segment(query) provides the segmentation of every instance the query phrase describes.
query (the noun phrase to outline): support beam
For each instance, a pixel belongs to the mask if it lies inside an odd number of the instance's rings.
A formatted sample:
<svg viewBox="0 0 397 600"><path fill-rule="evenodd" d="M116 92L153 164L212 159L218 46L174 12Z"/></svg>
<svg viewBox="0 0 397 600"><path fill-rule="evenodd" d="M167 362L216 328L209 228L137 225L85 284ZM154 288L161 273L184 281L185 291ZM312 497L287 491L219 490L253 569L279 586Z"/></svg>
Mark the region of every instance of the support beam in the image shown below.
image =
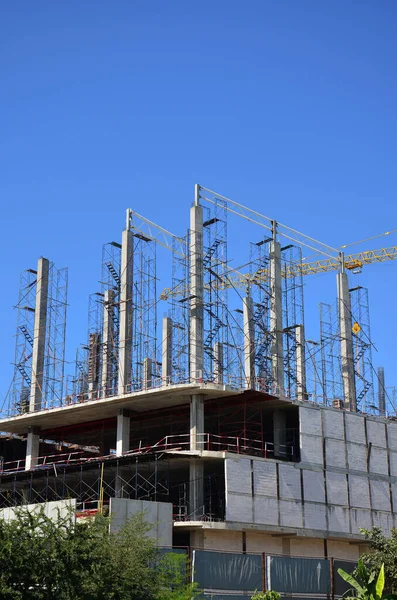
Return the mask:
<svg viewBox="0 0 397 600"><path fill-rule="evenodd" d="M37 465L37 460L39 456L39 447L40 443L39 434L39 430L35 428L29 427L27 438L26 453L25 470L29 470L35 468Z"/></svg>
<svg viewBox="0 0 397 600"><path fill-rule="evenodd" d="M130 418L128 413L121 408L117 416L116 451L116 455L119 456L129 451L130 437Z"/></svg>
<svg viewBox="0 0 397 600"><path fill-rule="evenodd" d="M344 395L344 407L353 412L357 412L354 362L354 358L352 334L352 325L351 302L348 284L348 275L344 272L339 272L337 276L338 305L339 317L339 323L341 342L341 354L342 376Z"/></svg>
<svg viewBox="0 0 397 600"><path fill-rule="evenodd" d="M198 458L192 458L189 463L189 506L190 520L200 520L204 513L204 464L202 459ZM190 450L195 451L204 449L204 398L200 395L194 395L191 397L190 410Z"/></svg>
<svg viewBox="0 0 397 600"><path fill-rule="evenodd" d="M297 388L297 399L301 401L306 401L308 398L306 384L306 369L305 346L305 340L304 325L297 325L295 334L296 336L296 366Z"/></svg>
<svg viewBox="0 0 397 600"><path fill-rule="evenodd" d="M214 347L214 383L221 385L225 384L224 383L224 359L223 344L220 342L215 342Z"/></svg>
<svg viewBox="0 0 397 600"><path fill-rule="evenodd" d="M255 389L255 364L254 360L255 356L254 338L253 315L253 302L251 297L248 296L243 299L243 317L244 339L244 367L245 385L246 389Z"/></svg>
<svg viewBox="0 0 397 600"><path fill-rule="evenodd" d="M281 250L280 243L276 241L276 223L273 221L273 240L270 244L270 331L272 338L271 352L273 385L275 386L275 392L279 394L284 394L284 379L283 342L282 303L281 265Z"/></svg>
<svg viewBox="0 0 397 600"><path fill-rule="evenodd" d="M275 458L281 458L286 456L286 415L285 411L281 410L275 410L273 413L273 428L274 450L274 454Z"/></svg>
<svg viewBox="0 0 397 600"><path fill-rule="evenodd" d="M104 298L103 321L103 334L102 357L101 394L102 397L106 397L116 395L116 390L113 389L114 367L115 332L114 323L114 308L115 294L114 290L110 289L105 291Z"/></svg>
<svg viewBox="0 0 397 600"><path fill-rule="evenodd" d="M202 381L204 374L204 306L203 239L203 210L199 203L199 187L196 183L195 190L195 201L190 211L190 227L189 250L190 271L189 277L190 313L189 348L190 362L190 382ZM204 467L201 459L191 459L189 465L189 500L191 520L199 519L203 515L204 493L204 481L203 477ZM190 403L190 451L196 451L202 448L204 428L204 397L200 395L192 395Z"/></svg>
<svg viewBox="0 0 397 600"><path fill-rule="evenodd" d="M144 359L143 368L143 373L144 379L143 383L144 385L144 389L148 389L152 387L153 371L153 361L152 359L148 357Z"/></svg>
<svg viewBox="0 0 397 600"><path fill-rule="evenodd" d="M189 247L190 269L189 294L190 296L190 329L189 333L190 367L190 381L194 382L202 380L204 367L204 311L203 296L204 292L203 273L203 209L198 203L198 187L196 184L196 197L194 206L191 207L190 216L190 236Z"/></svg>
<svg viewBox="0 0 397 600"><path fill-rule="evenodd" d="M49 260L41 257L38 262L37 272L36 295L33 342L32 357L31 388L30 395L29 412L38 411L42 408L43 389L46 335L47 316L48 304L49 276Z"/></svg>
<svg viewBox="0 0 397 600"><path fill-rule="evenodd" d="M98 396L99 372L100 370L100 357L101 337L101 333L89 333L88 360L88 383L89 399L92 400L96 399Z"/></svg>
<svg viewBox="0 0 397 600"><path fill-rule="evenodd" d="M133 247L134 237L130 229L131 212L128 208L127 215L126 229L122 233L121 263L120 288L120 321L119 344L118 388L118 395L128 394L132 376L132 319L133 305L132 301L133 283Z"/></svg>
<svg viewBox="0 0 397 600"><path fill-rule="evenodd" d="M172 319L168 317L164 317L162 325L162 385L170 385L172 382L172 345L173 329Z"/></svg>
<svg viewBox="0 0 397 600"><path fill-rule="evenodd" d="M385 382L385 378L384 367L378 367L378 374L377 372L378 380L378 400L379 416L386 416L386 399Z"/></svg>

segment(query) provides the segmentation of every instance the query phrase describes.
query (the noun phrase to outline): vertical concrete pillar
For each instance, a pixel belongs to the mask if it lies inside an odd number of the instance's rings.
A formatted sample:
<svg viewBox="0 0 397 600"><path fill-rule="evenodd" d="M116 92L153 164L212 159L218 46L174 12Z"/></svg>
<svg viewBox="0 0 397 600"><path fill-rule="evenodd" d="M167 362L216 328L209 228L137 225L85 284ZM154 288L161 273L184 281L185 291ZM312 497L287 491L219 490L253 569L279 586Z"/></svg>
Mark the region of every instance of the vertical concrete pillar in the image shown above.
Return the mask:
<svg viewBox="0 0 397 600"><path fill-rule="evenodd" d="M281 457L285 457L286 453L286 414L284 410L278 409L273 411L273 428L274 450L274 455L276 458Z"/></svg>
<svg viewBox="0 0 397 600"><path fill-rule="evenodd" d="M204 362L204 312L203 297L204 293L203 270L203 212L202 208L198 203L198 186L196 186L196 201L190 212L190 237L189 248L190 270L189 292L190 296L190 330L189 334L190 368L190 377L193 382L201 380L203 376Z"/></svg>
<svg viewBox="0 0 397 600"><path fill-rule="evenodd" d="M189 463L189 492L190 520L196 520L200 519L204 511L204 462L199 458L192 458ZM204 399L202 395L192 395L190 405L190 450L195 451L204 449Z"/></svg>
<svg viewBox="0 0 397 600"><path fill-rule="evenodd" d="M172 383L172 335L173 333L172 326L173 328L172 319L168 317L164 317L162 325L162 381L163 385L168 385Z"/></svg>
<svg viewBox="0 0 397 600"><path fill-rule="evenodd" d="M254 360L255 356L253 316L253 302L251 297L248 296L243 299L243 317L244 339L244 363L245 385L246 389L255 389L255 364Z"/></svg>
<svg viewBox="0 0 397 600"><path fill-rule="evenodd" d="M39 456L39 446L40 442L39 435L39 431L35 428L29 427L27 438L26 453L25 470L29 470L35 468L37 465L37 460Z"/></svg>
<svg viewBox="0 0 397 600"><path fill-rule="evenodd" d="M153 361L152 359L148 357L144 359L143 369L144 373L144 389L147 389L152 387L153 370Z"/></svg>
<svg viewBox="0 0 397 600"><path fill-rule="evenodd" d="M189 350L190 358L190 378L192 382L201 381L203 377L204 361L204 306L203 301L204 297L203 266L203 211L199 203L199 186L195 185L195 202L190 212L190 230L189 251L190 273L189 279L190 311ZM204 468L201 459L190 459L189 476L189 493L190 515L193 520L197 519L203 514L204 494ZM196 451L202 448L204 428L204 397L199 394L191 396L190 409L190 451Z"/></svg>
<svg viewBox="0 0 397 600"><path fill-rule="evenodd" d="M284 389L283 339L282 306L281 264L281 250L280 243L276 241L276 223L273 223L273 240L270 244L270 332L272 336L271 354L273 383L276 387L276 392L283 395Z"/></svg>
<svg viewBox="0 0 397 600"><path fill-rule="evenodd" d="M223 348L223 344L220 342L215 342L214 347L214 381L216 384L223 385L224 383L224 367Z"/></svg>
<svg viewBox="0 0 397 600"><path fill-rule="evenodd" d="M385 382L385 378L384 367L378 367L378 400L379 416L386 416L386 401Z"/></svg>
<svg viewBox="0 0 397 600"><path fill-rule="evenodd" d="M103 333L102 356L101 392L102 397L108 397L116 394L116 390L113 389L114 363L113 364L114 350L114 338L115 334L114 323L114 309L115 291L110 289L105 291L104 298L103 321Z"/></svg>
<svg viewBox="0 0 397 600"><path fill-rule="evenodd" d="M130 435L130 418L128 413L121 408L117 416L116 446L116 455L119 456L129 451Z"/></svg>
<svg viewBox="0 0 397 600"><path fill-rule="evenodd" d="M127 209L127 217L126 228L122 233L121 263L120 286L120 320L119 343L118 387L118 395L125 394L130 391L128 387L131 381L132 373L132 319L133 305L132 301L133 285L133 244L134 238L133 234L130 230L130 224L131 212Z"/></svg>
<svg viewBox="0 0 397 600"><path fill-rule="evenodd" d="M348 275L344 272L339 272L337 276L338 304L340 333L341 341L341 354L342 376L344 395L344 405L346 409L351 411L356 412L357 408L356 401L356 388L355 383L354 360L352 332L352 324L351 303L348 282Z"/></svg>
<svg viewBox="0 0 397 600"><path fill-rule="evenodd" d="M297 399L301 401L307 400L306 377L306 368L305 347L305 343L304 324L297 326L295 331L296 339L296 366L297 388Z"/></svg>
<svg viewBox="0 0 397 600"><path fill-rule="evenodd" d="M97 398L98 387L99 381L100 361L100 357L101 337L100 333L89 333L88 366L88 381L89 399L92 400Z"/></svg>
<svg viewBox="0 0 397 600"><path fill-rule="evenodd" d="M31 385L29 408L29 412L38 411L42 408L42 403L44 376L45 348L48 301L49 279L49 260L41 257L38 262L37 272L36 295L33 339L32 360Z"/></svg>

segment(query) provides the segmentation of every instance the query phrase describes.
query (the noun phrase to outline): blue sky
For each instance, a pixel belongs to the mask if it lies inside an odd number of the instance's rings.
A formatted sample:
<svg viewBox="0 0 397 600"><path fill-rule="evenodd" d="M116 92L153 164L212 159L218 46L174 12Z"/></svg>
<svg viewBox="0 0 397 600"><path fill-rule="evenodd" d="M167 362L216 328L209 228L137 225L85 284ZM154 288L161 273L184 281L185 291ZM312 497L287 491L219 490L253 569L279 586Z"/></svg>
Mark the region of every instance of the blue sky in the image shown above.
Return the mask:
<svg viewBox="0 0 397 600"><path fill-rule="evenodd" d="M343 2L231 0L188 2L182 0L33 2L3 3L0 9L0 175L2 275L0 314L2 341L0 348L0 399L11 379L19 272L34 265L41 254L69 269L68 358L86 337L87 295L98 289L102 243L119 238L125 219L125 208L129 206L177 233L185 232L194 183L198 182L337 247L397 227L396 189L397 111L397 4L392 0ZM379 352L374 354L374 365L385 365L387 385L397 384L395 369L397 263L366 267L358 282L370 288L373 339ZM334 301L336 276L329 273L311 284L307 320L315 337L317 301ZM396 236L367 243L363 248L397 244ZM229 243L229 257L233 257L233 240Z"/></svg>

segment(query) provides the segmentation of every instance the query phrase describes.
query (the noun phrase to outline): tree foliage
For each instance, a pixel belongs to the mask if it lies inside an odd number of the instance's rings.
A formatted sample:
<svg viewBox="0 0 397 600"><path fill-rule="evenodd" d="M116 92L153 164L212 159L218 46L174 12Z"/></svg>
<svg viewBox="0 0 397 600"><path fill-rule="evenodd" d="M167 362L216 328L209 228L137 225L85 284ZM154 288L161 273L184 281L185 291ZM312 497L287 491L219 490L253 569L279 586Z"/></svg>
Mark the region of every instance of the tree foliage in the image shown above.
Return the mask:
<svg viewBox="0 0 397 600"><path fill-rule="evenodd" d="M385 592L390 594L392 593L397 594L397 529L391 529L391 537L387 538L379 527L375 527L371 530L360 529L371 548L371 552L363 555L362 558L365 564L371 569L379 571L382 564L384 565L385 577Z"/></svg>
<svg viewBox="0 0 397 600"><path fill-rule="evenodd" d="M71 514L53 519L45 515L42 508L33 513L26 510L17 511L16 518L10 521L0 520L0 598L7 600L187 600L198 594L193 586L186 584L186 565L184 556L168 554L161 555L148 535L150 527L144 520L143 515L135 515L116 533L109 533L109 519L101 515L75 524Z"/></svg>

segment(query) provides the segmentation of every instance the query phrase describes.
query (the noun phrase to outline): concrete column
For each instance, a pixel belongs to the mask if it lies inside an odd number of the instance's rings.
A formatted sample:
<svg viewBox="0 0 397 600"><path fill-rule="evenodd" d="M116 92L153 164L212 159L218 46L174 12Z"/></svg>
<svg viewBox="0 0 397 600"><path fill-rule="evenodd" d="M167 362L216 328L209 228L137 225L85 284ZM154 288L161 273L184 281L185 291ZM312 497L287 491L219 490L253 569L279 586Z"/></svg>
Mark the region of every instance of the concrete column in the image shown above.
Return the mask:
<svg viewBox="0 0 397 600"><path fill-rule="evenodd" d="M214 381L216 384L223 385L224 383L224 367L223 348L223 344L220 342L215 342L214 347Z"/></svg>
<svg viewBox="0 0 397 600"><path fill-rule="evenodd" d="M341 353L342 375L344 394L344 405L346 409L351 411L356 412L357 408L356 403L356 392L354 366L354 359L352 333L352 326L351 303L348 282L348 277L345 272L337 273L338 306L339 314L339 322L341 341Z"/></svg>
<svg viewBox="0 0 397 600"><path fill-rule="evenodd" d="M255 364L254 360L255 356L253 316L253 302L251 297L248 296L243 299L243 316L244 338L244 364L245 386L248 389L255 389Z"/></svg>
<svg viewBox="0 0 397 600"><path fill-rule="evenodd" d="M40 445L39 433L37 429L29 427L27 437L26 453L25 470L29 470L35 468L37 465L37 460L39 456L39 443Z"/></svg>
<svg viewBox="0 0 397 600"><path fill-rule="evenodd" d="M297 399L301 401L307 400L306 377L306 369L305 346L305 342L304 325L298 325L295 330L296 340L296 366L297 388Z"/></svg>
<svg viewBox="0 0 397 600"><path fill-rule="evenodd" d="M286 432L286 414L284 410L278 409L273 411L273 428L274 450L274 455L276 458L285 456Z"/></svg>
<svg viewBox="0 0 397 600"><path fill-rule="evenodd" d="M44 376L45 348L48 301L49 279L49 260L41 257L38 262L37 273L36 294L35 311L33 339L32 360L31 385L29 408L29 412L38 411L42 408L42 403Z"/></svg>
<svg viewBox="0 0 397 600"><path fill-rule="evenodd" d="M100 361L100 356L101 338L100 333L90 333L89 336L88 363L88 381L89 399L92 400L97 398L97 394L99 381Z"/></svg>
<svg viewBox="0 0 397 600"><path fill-rule="evenodd" d="M168 385L172 383L172 335L173 333L172 326L173 328L172 319L168 317L164 317L162 325L162 381L163 385Z"/></svg>
<svg viewBox="0 0 397 600"><path fill-rule="evenodd" d="M118 389L118 394L121 395L129 392L128 386L131 381L132 373L132 319L133 305L132 301L133 285L133 246L134 238L133 233L129 230L131 213L127 209L127 219L126 228L122 233L121 264L120 287L120 320L119 343Z"/></svg>
<svg viewBox="0 0 397 600"><path fill-rule="evenodd" d="M385 378L384 367L378 367L378 401L379 415L384 416L386 415L386 401L385 382Z"/></svg>
<svg viewBox="0 0 397 600"><path fill-rule="evenodd" d="M203 376L204 360L204 316L203 295L204 291L203 274L203 212L202 208L198 203L198 186L196 186L196 201L190 212L190 236L189 247L190 269L189 294L190 294L190 330L189 334L190 366L190 377L193 382L200 380Z"/></svg>
<svg viewBox="0 0 397 600"><path fill-rule="evenodd" d="M130 436L130 418L128 413L121 408L117 416L116 449L116 455L120 456L129 450Z"/></svg>
<svg viewBox="0 0 397 600"><path fill-rule="evenodd" d="M204 314L203 249L203 211L199 203L199 186L195 185L195 202L190 212L190 231L189 250L190 272L189 283L190 305L190 323L189 342L190 364L190 380L194 382L203 379L204 359ZM191 459L189 465L189 499L191 519L197 519L202 515L204 499L204 481L203 477L204 467L201 459ZM202 447L204 428L204 397L200 395L192 395L190 405L190 451L196 451Z"/></svg>
<svg viewBox="0 0 397 600"><path fill-rule="evenodd" d="M108 397L116 394L116 390L112 389L113 385L114 365L113 361L114 353L114 338L115 334L114 323L114 306L115 294L114 290L106 290L104 296L103 323L102 365L101 384L102 397Z"/></svg>
<svg viewBox="0 0 397 600"><path fill-rule="evenodd" d="M272 335L271 356L272 362L272 374L273 382L276 386L279 394L283 394L284 390L284 375L283 352L283 335L282 331L283 327L282 318L282 296L281 273L281 250L280 243L276 241L276 226L274 223L273 232L273 240L270 244L270 291L271 295L270 300L270 332Z"/></svg>
<svg viewBox="0 0 397 600"><path fill-rule="evenodd" d="M144 376L144 389L147 389L152 387L153 370L153 360L150 358L146 358L145 357L143 366Z"/></svg>

